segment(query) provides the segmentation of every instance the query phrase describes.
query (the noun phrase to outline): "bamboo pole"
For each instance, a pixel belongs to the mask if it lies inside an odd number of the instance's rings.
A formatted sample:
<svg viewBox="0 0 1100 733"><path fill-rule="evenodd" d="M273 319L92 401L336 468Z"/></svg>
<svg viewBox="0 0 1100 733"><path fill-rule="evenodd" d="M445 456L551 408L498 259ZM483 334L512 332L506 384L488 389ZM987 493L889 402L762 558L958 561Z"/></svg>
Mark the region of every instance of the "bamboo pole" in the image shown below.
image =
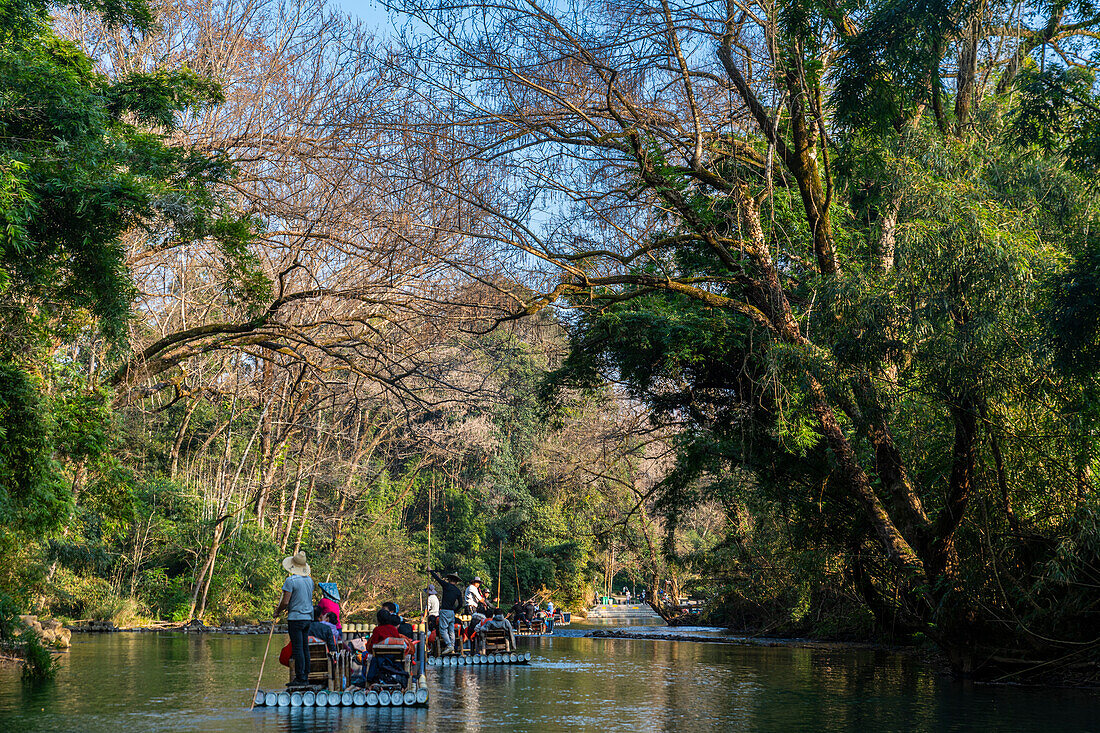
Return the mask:
<svg viewBox="0 0 1100 733"><path fill-rule="evenodd" d="M501 539L499 544L498 557L498 562L497 585L495 602L499 605L500 601L500 590L502 570L502 549L503 543Z"/></svg>
<svg viewBox="0 0 1100 733"><path fill-rule="evenodd" d="M516 599L520 600L521 596L520 591L520 586L518 576L518 566L515 553L515 549L514 546L512 550L513 558L513 562L515 575L516 591Z"/></svg>
<svg viewBox="0 0 1100 733"><path fill-rule="evenodd" d="M254 709L256 696L259 690L266 661L269 651L274 629L277 620L273 617L269 632L269 634L263 657L261 661L261 666L256 686L250 707L250 710Z"/></svg>

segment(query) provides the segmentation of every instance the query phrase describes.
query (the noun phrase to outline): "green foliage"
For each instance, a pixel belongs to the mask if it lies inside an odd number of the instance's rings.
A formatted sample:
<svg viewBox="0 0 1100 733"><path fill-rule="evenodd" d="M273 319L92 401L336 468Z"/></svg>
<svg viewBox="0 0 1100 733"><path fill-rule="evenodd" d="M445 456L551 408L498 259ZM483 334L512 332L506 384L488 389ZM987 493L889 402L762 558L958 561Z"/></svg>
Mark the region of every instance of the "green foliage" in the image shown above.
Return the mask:
<svg viewBox="0 0 1100 733"><path fill-rule="evenodd" d="M1027 616L1028 630L1084 641L1094 628L1084 587L1091 550L1090 511L1075 492L1089 492L1095 469L1095 396L1080 385L1095 382L1097 264L1090 232L1097 214L1094 182L1089 171L1091 76L1063 71L1037 81L1025 70L1018 107L1010 100L985 100L971 116L974 135L949 139L931 119L898 133L895 125L928 101L930 49L953 33L957 4L893 4L875 4L837 71L835 103L846 131L835 160L834 228L844 271L825 282L800 264L812 254L797 200L787 191L765 192L765 236L776 255L795 316L812 345L780 343L735 312L706 306L675 293L623 288L575 320L567 362L555 379L568 385L591 388L611 374L653 411L654 419L678 430L676 466L658 489L659 505L666 517L666 553L684 546L683 521L698 507L720 507L729 524L724 539L678 558L702 577L699 590L717 599L715 616L742 628L767 628L786 633L901 634L930 630L897 622L908 592L915 607L926 603L930 589L900 584L873 550L865 515L840 477L809 397L808 373L822 384L839 426L870 473L881 459L868 438L870 417L884 414L926 512L933 518L945 511L943 488L952 472L958 413L976 414L983 433L972 500L983 514L958 530L959 578L931 589L942 600L926 617L948 629L968 602L982 604L1002 625ZM686 237L660 253L666 273L684 279L723 271L717 256ZM876 262L881 210L900 199L893 266L886 273ZM787 21L795 33L814 27L814 13L796 2ZM1071 597L1066 614L1034 611L1057 589ZM988 544L1012 559L1011 582L988 563ZM725 193L698 194L696 203L713 213L728 205ZM857 384L869 378L884 404L866 404ZM759 302L734 280L723 293L743 302ZM890 489L876 481L875 489L897 517Z"/></svg>
<svg viewBox="0 0 1100 733"><path fill-rule="evenodd" d="M6 642L11 641L17 628L20 611L20 607L12 597L6 593L0 591L0 642Z"/></svg>
<svg viewBox="0 0 1100 733"><path fill-rule="evenodd" d="M0 5L0 526L2 544L26 549L28 568L52 567L36 576L50 576L56 607L74 615L129 615L130 594L119 593L122 574L128 569L132 587L142 575L143 557L126 566L118 550L139 532L174 579L191 564L186 549L168 540L195 542L203 527L179 487L163 487L120 462L120 428L107 391L91 383L86 361L106 345L108 356L123 347L135 291L123 244L124 234L144 237L144 246L165 248L201 238L218 242L224 261L224 290L228 301L250 304L270 297L270 285L250 247L257 222L234 212L218 191L235 173L228 160L169 142L183 117L224 100L217 83L186 68L138 71L111 80L78 46L54 33L49 4L33 0L14 0ZM89 0L78 5L102 16L108 27L138 36L153 26L152 10L144 0ZM180 581L170 580L174 588L148 594L157 611L177 612ZM4 578L5 587L18 588L33 572ZM244 574L232 576L247 591L253 581ZM65 522L67 531L62 538L48 534ZM74 344L72 351L56 353L58 343ZM73 488L82 492L75 512Z"/></svg>
<svg viewBox="0 0 1100 733"><path fill-rule="evenodd" d="M21 669L21 676L24 681L39 682L51 680L55 677L59 666L56 654L45 646L37 633L31 630L25 630L20 637L20 645L23 658Z"/></svg>
<svg viewBox="0 0 1100 733"><path fill-rule="evenodd" d="M1076 255L1071 265L1063 275L1051 281L1053 291L1051 301L1050 337L1056 346L1060 366L1066 371L1095 385L1096 365L1100 359L1100 237L1092 236Z"/></svg>
<svg viewBox="0 0 1100 733"><path fill-rule="evenodd" d="M11 362L37 358L50 337L69 333L73 323L83 322L113 345L121 345L135 292L121 239L125 233L145 229L152 246L170 246L177 241L209 237L222 243L230 275L226 288L236 298L265 298L268 287L247 247L255 222L230 213L215 191L234 173L225 160L168 144L166 134L175 129L181 116L222 100L217 84L186 69L135 73L111 82L80 49L52 32L47 4L24 0L5 4L0 21L0 109L0 291L0 358ZM149 7L138 0L85 3L111 23L139 32L152 24ZM71 396L73 400L102 399L106 396ZM67 417L80 416L80 407L74 404ZM88 421L100 417L93 411L83 413Z"/></svg>
<svg viewBox="0 0 1100 733"><path fill-rule="evenodd" d="M1086 69L1053 67L1045 71L1039 70L1034 62L1030 62L1015 80L1018 98L1010 133L1018 144L1038 147L1048 154L1055 153L1064 156L1067 167L1082 174L1095 176L1100 169L1100 96L1093 90L1096 80L1094 72Z"/></svg>
<svg viewBox="0 0 1100 733"><path fill-rule="evenodd" d="M44 417L39 392L30 375L13 364L0 362L0 520L5 528L26 532L40 531L54 525L70 505L70 497L51 456L48 424Z"/></svg>
<svg viewBox="0 0 1100 733"><path fill-rule="evenodd" d="M891 127L912 116L918 105L932 104L931 95L941 93L939 63L951 37L957 35L959 22L968 16L973 1L941 0L887 0L873 3L841 3L835 12L839 13L857 10L864 17L859 33L844 41L844 51L834 69L833 101L838 122L846 128L885 134Z"/></svg>

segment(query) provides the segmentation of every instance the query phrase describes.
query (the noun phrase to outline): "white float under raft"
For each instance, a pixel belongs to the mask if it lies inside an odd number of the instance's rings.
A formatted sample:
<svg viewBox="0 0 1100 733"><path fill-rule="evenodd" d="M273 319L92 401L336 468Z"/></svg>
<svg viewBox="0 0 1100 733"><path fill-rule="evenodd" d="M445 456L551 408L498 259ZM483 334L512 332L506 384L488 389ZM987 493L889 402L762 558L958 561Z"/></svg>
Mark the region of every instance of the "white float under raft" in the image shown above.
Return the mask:
<svg viewBox="0 0 1100 733"><path fill-rule="evenodd" d="M532 657L530 652L511 652L509 653L495 653L464 655L450 655L439 657L428 657L426 661L427 666L444 667L456 667L502 665L516 665L529 663Z"/></svg>
<svg viewBox="0 0 1100 733"><path fill-rule="evenodd" d="M256 707L269 707L290 709L296 707L398 707L427 707L429 700L428 688L414 682L407 690L351 690L339 691L325 690L288 693L284 691L257 691L254 699Z"/></svg>

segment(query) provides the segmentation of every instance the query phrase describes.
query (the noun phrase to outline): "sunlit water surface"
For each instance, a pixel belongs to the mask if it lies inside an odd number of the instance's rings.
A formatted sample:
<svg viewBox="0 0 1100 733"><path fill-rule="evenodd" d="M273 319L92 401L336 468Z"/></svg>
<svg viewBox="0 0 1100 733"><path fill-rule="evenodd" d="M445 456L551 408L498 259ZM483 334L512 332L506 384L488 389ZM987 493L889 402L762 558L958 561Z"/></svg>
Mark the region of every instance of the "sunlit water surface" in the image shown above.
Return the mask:
<svg viewBox="0 0 1100 733"><path fill-rule="evenodd" d="M710 643L581 638L585 630L575 625L550 638L523 638L518 643L534 655L530 666L428 669L432 697L429 709L377 708L248 709L266 636L148 634L76 635L56 681L38 686L21 683L17 666L0 666L0 731L271 731L622 731L637 730L685 733L714 730L777 732L784 731L1100 731L1100 695L1093 692L966 685L940 677L913 659L884 652L856 650L825 651L791 647L760 647ZM285 671L274 658L275 644L262 683L271 690L285 682Z"/></svg>

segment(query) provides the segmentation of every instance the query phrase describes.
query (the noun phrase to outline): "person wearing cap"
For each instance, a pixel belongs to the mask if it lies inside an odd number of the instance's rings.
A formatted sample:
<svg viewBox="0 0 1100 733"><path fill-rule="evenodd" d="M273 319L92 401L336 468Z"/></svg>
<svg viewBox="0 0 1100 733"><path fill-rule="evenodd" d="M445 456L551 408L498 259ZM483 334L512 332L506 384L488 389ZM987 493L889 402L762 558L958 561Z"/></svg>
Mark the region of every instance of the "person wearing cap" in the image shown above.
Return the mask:
<svg viewBox="0 0 1100 733"><path fill-rule="evenodd" d="M289 575L282 587L282 596L273 613L276 620L285 609L288 613L288 634L290 638L291 654L295 664L295 678L287 686L307 685L310 666L309 651L309 632L314 613L313 600L313 581L305 553L300 551L295 554L282 560L282 565Z"/></svg>
<svg viewBox="0 0 1100 733"><path fill-rule="evenodd" d="M440 601L433 584L429 584L425 589L427 596L427 608L426 612L427 626L429 631L436 630L438 623L438 619L440 608Z"/></svg>
<svg viewBox="0 0 1100 733"><path fill-rule="evenodd" d="M480 592L480 588L482 581L479 577L475 576L466 588L464 593L466 609L469 614L478 613L482 609L489 610L484 598Z"/></svg>
<svg viewBox="0 0 1100 733"><path fill-rule="evenodd" d="M463 608L463 592L457 584L462 581L456 573L452 572L445 576L441 576L429 567L428 572L440 585L442 593L440 600L439 623L439 633L445 647L441 654L454 654L455 634L454 626L456 613Z"/></svg>

